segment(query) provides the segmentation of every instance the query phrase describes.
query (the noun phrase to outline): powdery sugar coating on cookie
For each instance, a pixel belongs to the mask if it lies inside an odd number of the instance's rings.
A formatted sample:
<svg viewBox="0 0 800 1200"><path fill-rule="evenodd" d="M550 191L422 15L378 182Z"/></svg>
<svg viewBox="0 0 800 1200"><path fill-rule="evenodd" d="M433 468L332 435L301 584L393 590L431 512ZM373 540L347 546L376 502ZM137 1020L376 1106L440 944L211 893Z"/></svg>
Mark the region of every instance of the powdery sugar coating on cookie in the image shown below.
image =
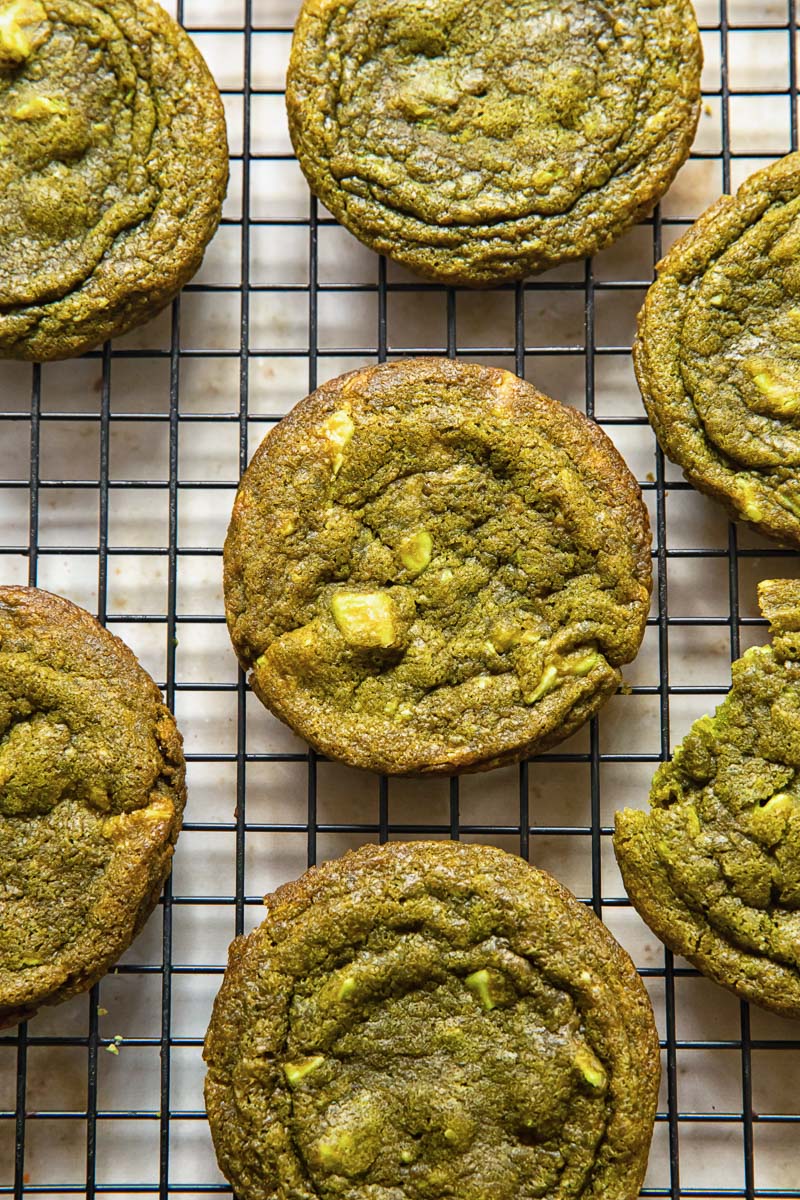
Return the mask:
<svg viewBox="0 0 800 1200"><path fill-rule="evenodd" d="M170 864L185 802L184 765L180 736L156 686L126 646L100 626L88 613L60 597L28 587L0 587L0 1026L31 1016L39 1004L54 1003L90 987L128 946L155 905Z"/></svg>
<svg viewBox="0 0 800 1200"><path fill-rule="evenodd" d="M734 518L748 521L765 534L800 547L800 266L800 155L792 154L750 177L733 197L725 196L710 208L659 264L657 281L651 288L640 316L634 363L649 417L665 453L682 467L692 485L723 502Z"/></svg>
<svg viewBox="0 0 800 1200"><path fill-rule="evenodd" d="M646 992L627 956L593 915L551 877L494 848L436 843L374 845L321 867L266 898L267 916L260 928L235 942L206 1040L208 1113L220 1165L243 1200L271 1197L275 1200L431 1200L532 1200L536 1198L631 1200L639 1193L652 1131L659 1076L658 1040Z"/></svg>
<svg viewBox="0 0 800 1200"><path fill-rule="evenodd" d="M299 160L311 186L337 218L365 242L418 272L452 283L479 284L520 277L593 252L610 242L655 204L688 154L699 114L701 45L689 0L612 0L608 3L560 0L306 0L296 27L287 84L290 129Z"/></svg>
<svg viewBox="0 0 800 1200"><path fill-rule="evenodd" d="M225 546L225 605L234 646L257 694L268 707L320 750L356 765L389 772L450 772L507 762L564 738L588 718L619 685L619 666L635 657L643 634L651 587L650 532L639 489L619 455L597 425L505 371L429 358L376 367L334 379L301 403L266 437L241 481Z"/></svg>
<svg viewBox="0 0 800 1200"><path fill-rule="evenodd" d="M792 580L766 581L759 586L759 602L772 627L773 644L751 648L732 666L732 690L714 715L697 721L669 764L662 765L652 782L650 813L627 809L617 814L615 848L626 889L641 915L674 952L684 956L711 978L741 996L787 1016L800 1017L800 583Z"/></svg>

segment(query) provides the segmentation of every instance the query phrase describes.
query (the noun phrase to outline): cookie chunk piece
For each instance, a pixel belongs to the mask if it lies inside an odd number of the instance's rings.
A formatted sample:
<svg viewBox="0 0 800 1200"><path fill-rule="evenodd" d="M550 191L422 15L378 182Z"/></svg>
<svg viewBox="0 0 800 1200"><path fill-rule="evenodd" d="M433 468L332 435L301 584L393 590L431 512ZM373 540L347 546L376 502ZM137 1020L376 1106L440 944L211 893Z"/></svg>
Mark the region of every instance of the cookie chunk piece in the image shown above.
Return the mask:
<svg viewBox="0 0 800 1200"><path fill-rule="evenodd" d="M800 581L774 580L759 585L759 603L772 628L772 645L751 648L732 666L732 689L715 714L697 720L671 761L658 769L650 792L651 812L627 809L617 814L614 847L628 894L644 920L670 949L690 960L702 973L741 996L785 1016L800 1017Z"/></svg>

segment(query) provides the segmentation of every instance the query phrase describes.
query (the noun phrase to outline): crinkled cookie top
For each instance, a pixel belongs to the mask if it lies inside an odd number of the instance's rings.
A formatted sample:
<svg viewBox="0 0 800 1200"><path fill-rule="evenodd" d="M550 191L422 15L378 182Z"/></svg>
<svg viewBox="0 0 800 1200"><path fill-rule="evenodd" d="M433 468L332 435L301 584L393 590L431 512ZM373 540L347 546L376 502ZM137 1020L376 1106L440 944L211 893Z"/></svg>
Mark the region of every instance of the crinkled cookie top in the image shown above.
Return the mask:
<svg viewBox="0 0 800 1200"><path fill-rule="evenodd" d="M649 416L664 450L696 487L722 501L734 517L752 523L764 534L800 546L800 155L792 154L750 177L733 197L727 195L710 208L659 264L657 281L651 288L639 319L639 335L635 349L637 374Z"/></svg>
<svg viewBox="0 0 800 1200"><path fill-rule="evenodd" d="M202 59L185 32L151 0L0 0L0 356L41 359L71 356L140 322L163 305L198 267L206 244L217 227L227 179L227 151L221 99Z"/></svg>
<svg viewBox="0 0 800 1200"><path fill-rule="evenodd" d="M563 738L590 716L619 685L619 667L638 651L649 606L651 578L649 524L637 484L600 427L505 371L429 358L371 368L332 380L300 404L266 437L242 479L225 546L225 592L229 629L238 655L263 703L321 751L357 765L395 773L465 770L514 759Z"/></svg>
<svg viewBox="0 0 800 1200"><path fill-rule="evenodd" d="M185 797L181 738L156 686L126 646L100 626L88 613L60 597L26 587L0 587L0 1023L17 1020L40 1003L50 1003L88 987L125 949L156 902L180 825Z"/></svg>
<svg viewBox="0 0 800 1200"><path fill-rule="evenodd" d="M482 284L523 275L593 252L617 236L658 201L688 153L698 120L702 50L689 0L590 0L306 0L296 26L287 83L290 129L299 160L311 186L339 219L363 241L419 272L451 283Z"/></svg>
<svg viewBox="0 0 800 1200"><path fill-rule="evenodd" d="M234 943L206 1041L208 1113L220 1165L243 1200L269 1196L279 1200L442 1200L556 1200L635 1200L643 1178L653 1123L659 1076L658 1041L648 997L629 959L593 914L546 874L495 848L444 843L391 844L366 848L320 867L266 899L267 916L260 928Z"/></svg>

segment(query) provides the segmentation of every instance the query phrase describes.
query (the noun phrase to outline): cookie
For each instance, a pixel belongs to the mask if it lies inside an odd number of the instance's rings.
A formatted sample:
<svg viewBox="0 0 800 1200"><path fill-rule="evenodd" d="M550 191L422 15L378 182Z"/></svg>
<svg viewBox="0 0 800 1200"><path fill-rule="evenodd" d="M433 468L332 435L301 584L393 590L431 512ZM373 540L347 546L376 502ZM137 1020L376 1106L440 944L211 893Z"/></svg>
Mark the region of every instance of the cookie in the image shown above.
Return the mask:
<svg viewBox="0 0 800 1200"><path fill-rule="evenodd" d="M800 547L800 266L800 154L792 154L750 177L734 196L722 196L661 260L641 314L633 359L647 411L662 449L696 488L722 502L734 520L748 521L763 534Z"/></svg>
<svg viewBox="0 0 800 1200"><path fill-rule="evenodd" d="M681 0L437 0L426 4L391 0L306 0L296 25L288 72L286 98L292 142L310 187L339 221L364 243L423 276L450 284L485 285L519 278L598 251L651 211L688 155L699 117L702 50L692 5Z"/></svg>
<svg viewBox="0 0 800 1200"><path fill-rule="evenodd" d="M60 597L33 588L0 586L0 1027L31 1017L40 1005L60 1002L92 986L128 947L155 906L170 865L185 802L184 767L181 738L157 688L128 648L82 609Z"/></svg>
<svg viewBox="0 0 800 1200"><path fill-rule="evenodd" d="M800 581L776 580L759 585L759 603L772 628L772 645L751 648L732 666L732 689L715 714L698 720L669 763L660 766L652 783L650 812L627 810L617 814L614 846L627 892L643 919L670 949L688 959L705 975L744 998L785 1016L800 1017Z"/></svg>
<svg viewBox="0 0 800 1200"><path fill-rule="evenodd" d="M578 1200L591 1195L610 1200L635 1200L645 1172L659 1085L659 1043L646 991L627 955L593 914L547 874L491 846L423 842L367 847L313 870L265 899L267 915L261 927L234 942L206 1040L206 1104L220 1167L242 1200L445 1200Z"/></svg>
<svg viewBox="0 0 800 1200"><path fill-rule="evenodd" d="M218 222L229 175L223 105L206 65L187 34L153 0L0 0L0 357L40 361L73 357L144 322L164 307L197 270Z"/></svg>
<svg viewBox="0 0 800 1200"><path fill-rule="evenodd" d="M635 657L645 628L651 585L650 531L638 486L612 444L594 422L543 395L507 371L437 359L421 359L369 368L331 380L294 408L265 438L241 481L225 545L225 599L229 630L239 659L262 703L320 751L354 765L388 773L453 773L513 761L560 741L586 721L619 686L621 665Z"/></svg>

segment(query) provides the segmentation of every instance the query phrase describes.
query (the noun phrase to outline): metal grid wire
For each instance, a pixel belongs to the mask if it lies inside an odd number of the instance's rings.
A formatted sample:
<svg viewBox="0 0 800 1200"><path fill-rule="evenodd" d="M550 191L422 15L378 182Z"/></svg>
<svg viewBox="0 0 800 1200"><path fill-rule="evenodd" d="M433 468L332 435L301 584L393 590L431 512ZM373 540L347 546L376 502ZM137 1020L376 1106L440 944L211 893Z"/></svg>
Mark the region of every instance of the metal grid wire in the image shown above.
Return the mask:
<svg viewBox="0 0 800 1200"><path fill-rule="evenodd" d="M160 644L161 684L187 735L191 799L176 862L209 857L203 885L182 889L178 867L150 924L147 946L85 996L0 1036L0 1193L7 1195L204 1195L228 1190L213 1166L197 1080L203 1029L224 962L224 943L257 922L260 897L250 865L267 846L276 854L275 880L359 842L417 835L494 841L539 864L560 863L573 887L631 948L653 997L661 1027L665 1073L651 1169L643 1194L652 1197L800 1197L800 1107L797 1098L800 1026L766 1018L708 984L622 918L633 917L609 854L612 810L636 791L641 805L650 775L674 744L670 710L685 700L696 717L726 691L729 661L764 630L750 599L754 578L796 570L797 558L717 519L722 540L673 538L669 508L684 503L711 512L657 453L640 481L654 519L655 602L648 631L654 677L632 685L626 704L649 704L656 732L645 748L625 710L609 743L602 736L604 712L576 742L504 773L505 804L494 805L489 776L433 785L345 775L355 800L345 817L328 803L326 761L295 743L273 745L259 736L266 716L252 701L242 674L196 678L180 648L225 634L221 605L192 599L197 570L220 576L221 538L237 478L265 427L281 414L253 401L254 370L288 371L295 399L347 366L430 352L505 363L541 385L544 370L571 369L581 401L618 443L632 432L655 452L640 406L615 413L598 404L597 379L606 359L628 364L629 339L604 337L598 313L602 304L637 309L663 248L714 195L686 214L657 212L636 231L646 242L646 269L632 278L587 264L564 276L545 276L492 294L506 312L504 339L463 342L460 325L470 294L416 281L380 259L374 282L327 282L321 271L320 241L336 224L308 197L305 215L263 215L260 199L292 154L264 141L264 122L281 121L282 88L257 68L269 38L287 44L296 5L256 0L209 20L209 0L184 0L177 11L203 50L220 37L223 91L231 120L233 191L220 234L229 255L240 253L241 279L191 284L173 305L160 342L122 340L83 360L96 389L90 403L59 404L66 368L0 366L0 451L8 449L0 512L0 560L5 576L71 593L71 571L95 572L98 618L138 646L143 637ZM711 0L699 9L708 63L704 99L719 121L719 145L695 150L690 166L713 161L717 191L797 144L795 5ZM180 455L199 425L213 440L236 436L234 479L185 477ZM300 236L307 245L307 277L256 279L252 270L254 243L267 232L273 243ZM392 308L400 302L443 305L443 343L416 344L393 336ZM69 439L74 422L95 439L97 471L82 479L50 474L52 437ZM671 683L671 638L703 638L724 657L724 670L704 679L702 654L688 683ZM113 468L115 436L138 423L161 468L124 479ZM735 118L766 100L786 109L785 132L765 129L763 143L736 154ZM321 305L345 312L356 302L374 334L360 346L330 344L321 331ZM291 303L307 309L307 342L266 341L255 308L266 301L275 313ZM768 45L786 56L786 78L777 67L740 88L733 76L741 47ZM580 336L531 334L531 317L560 297L579 309ZM200 296L213 313L232 303L237 316L231 344L205 344L191 307ZM164 580L165 604L115 605L113 589L152 571ZM124 541L118 513L166 503L161 536ZM88 493L96 502L95 537L54 537L56 516L66 529ZM125 1037L117 1057L103 1004L117 999L140 1034ZM196 715L203 702L228 705L232 739L223 750L209 732L216 718ZM187 536L181 517L200 497L211 533ZM187 402L216 371L227 406ZM670 612L671 582L681 570L681 593L694 599L686 616ZM701 601L715 571L728 609L717 614ZM162 398L150 408L127 402L138 387ZM279 771L290 800L270 805ZM579 856L586 865L583 888L568 863ZM225 863L231 885L220 892L217 863ZM68 1061L75 1088L65 1091L59 1080ZM281 853L291 837L303 850L288 860ZM144 1102L136 1102L142 1073L150 1080ZM21 497L29 537L18 537ZM183 1086L188 1061L196 1083ZM30 406L11 402L23 389Z"/></svg>

